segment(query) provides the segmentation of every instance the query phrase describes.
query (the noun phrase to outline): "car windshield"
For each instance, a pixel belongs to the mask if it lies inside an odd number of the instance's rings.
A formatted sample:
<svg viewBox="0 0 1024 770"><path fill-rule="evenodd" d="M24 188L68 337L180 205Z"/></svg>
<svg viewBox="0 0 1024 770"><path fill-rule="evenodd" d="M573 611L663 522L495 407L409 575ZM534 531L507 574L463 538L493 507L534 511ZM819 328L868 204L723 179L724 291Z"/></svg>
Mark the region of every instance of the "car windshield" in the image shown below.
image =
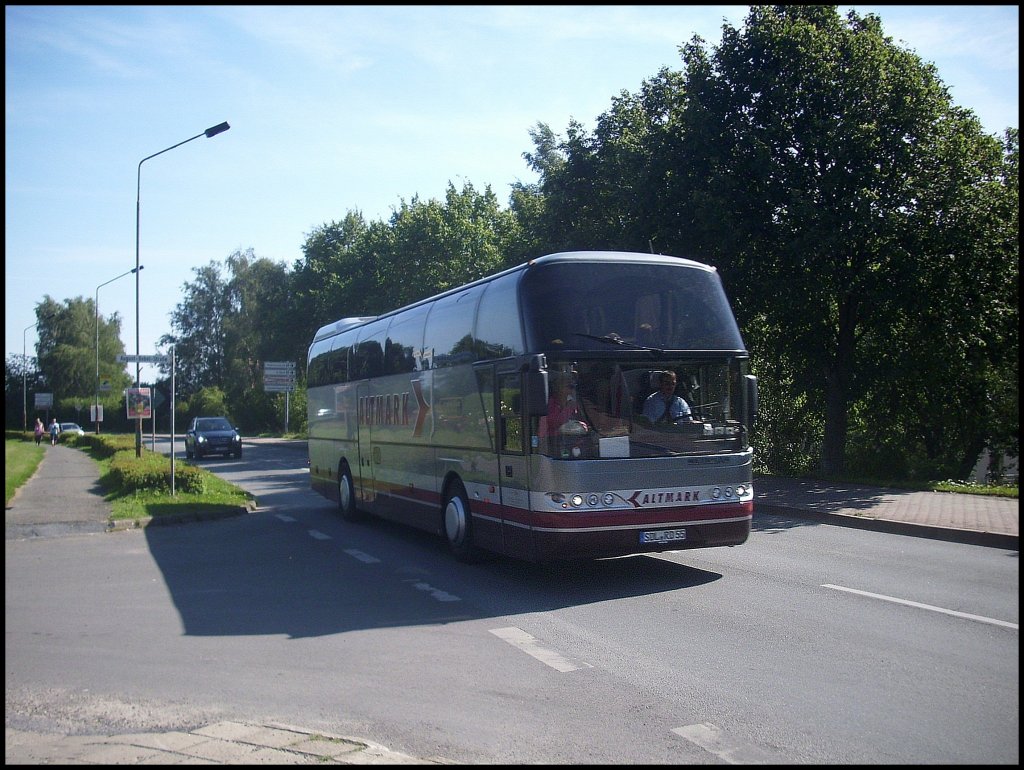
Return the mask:
<svg viewBox="0 0 1024 770"><path fill-rule="evenodd" d="M226 419L220 418L205 419L197 420L196 429L202 431L228 431L233 429L230 424Z"/></svg>
<svg viewBox="0 0 1024 770"><path fill-rule="evenodd" d="M61 423L60 426L62 430L80 430L80 426L75 423Z"/></svg>

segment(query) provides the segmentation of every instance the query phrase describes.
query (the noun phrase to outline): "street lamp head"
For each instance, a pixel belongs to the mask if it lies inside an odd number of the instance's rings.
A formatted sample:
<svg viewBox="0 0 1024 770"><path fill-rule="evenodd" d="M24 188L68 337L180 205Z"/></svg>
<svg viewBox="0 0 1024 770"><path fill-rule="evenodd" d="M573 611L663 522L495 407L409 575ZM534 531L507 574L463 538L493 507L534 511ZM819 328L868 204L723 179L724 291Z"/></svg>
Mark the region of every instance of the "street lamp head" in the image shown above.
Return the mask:
<svg viewBox="0 0 1024 770"><path fill-rule="evenodd" d="M210 138L220 133L227 131L230 127L227 121L207 129L204 132L206 137Z"/></svg>

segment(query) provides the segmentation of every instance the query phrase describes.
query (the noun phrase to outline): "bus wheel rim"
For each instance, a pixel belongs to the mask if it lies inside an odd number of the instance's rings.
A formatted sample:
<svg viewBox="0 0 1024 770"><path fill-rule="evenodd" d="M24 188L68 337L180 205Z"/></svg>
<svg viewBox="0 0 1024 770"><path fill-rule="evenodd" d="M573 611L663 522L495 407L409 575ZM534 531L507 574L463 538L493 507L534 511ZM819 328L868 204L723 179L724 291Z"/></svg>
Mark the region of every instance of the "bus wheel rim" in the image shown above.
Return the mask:
<svg viewBox="0 0 1024 770"><path fill-rule="evenodd" d="M339 479L339 496L341 508L344 510L348 510L351 503L352 496L351 491L351 486L348 480L348 475L343 473Z"/></svg>
<svg viewBox="0 0 1024 770"><path fill-rule="evenodd" d="M466 513L460 497L453 497L447 504L445 512L445 527L447 536L450 542L457 543L462 542L466 528Z"/></svg>

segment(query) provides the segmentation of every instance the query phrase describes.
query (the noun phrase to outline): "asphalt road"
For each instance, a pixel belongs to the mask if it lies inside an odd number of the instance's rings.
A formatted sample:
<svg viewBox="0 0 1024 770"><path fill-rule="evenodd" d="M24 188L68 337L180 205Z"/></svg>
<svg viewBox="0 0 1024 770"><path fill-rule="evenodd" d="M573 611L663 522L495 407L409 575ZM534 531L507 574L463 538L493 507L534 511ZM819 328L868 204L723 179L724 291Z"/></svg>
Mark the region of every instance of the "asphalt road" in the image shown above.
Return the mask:
<svg viewBox="0 0 1024 770"><path fill-rule="evenodd" d="M210 459L203 465L258 495L257 512L219 521L106 534L70 532L6 540L5 555L7 722L69 730L171 728L216 719L288 722L337 734L360 735L415 757L459 763L886 763L1019 763L1019 564L1017 552L758 516L751 539L744 546L550 566L499 560L474 567L454 562L439 539L376 519L358 526L341 522L330 503L309 491L303 455L286 446L247 447L242 461Z"/></svg>

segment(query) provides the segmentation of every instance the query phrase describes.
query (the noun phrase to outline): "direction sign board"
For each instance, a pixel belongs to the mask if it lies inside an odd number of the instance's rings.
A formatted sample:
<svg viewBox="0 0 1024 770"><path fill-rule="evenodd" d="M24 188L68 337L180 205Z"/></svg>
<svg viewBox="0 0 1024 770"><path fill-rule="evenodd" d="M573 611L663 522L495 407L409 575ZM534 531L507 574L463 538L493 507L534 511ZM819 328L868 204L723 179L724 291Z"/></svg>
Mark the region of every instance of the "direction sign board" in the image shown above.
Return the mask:
<svg viewBox="0 0 1024 770"><path fill-rule="evenodd" d="M265 361L264 366L264 392L293 392L296 388L296 365L294 361Z"/></svg>
<svg viewBox="0 0 1024 770"><path fill-rule="evenodd" d="M121 354L116 357L117 362L122 363L136 363L159 364L167 364L169 360L168 356L162 355L131 355Z"/></svg>

